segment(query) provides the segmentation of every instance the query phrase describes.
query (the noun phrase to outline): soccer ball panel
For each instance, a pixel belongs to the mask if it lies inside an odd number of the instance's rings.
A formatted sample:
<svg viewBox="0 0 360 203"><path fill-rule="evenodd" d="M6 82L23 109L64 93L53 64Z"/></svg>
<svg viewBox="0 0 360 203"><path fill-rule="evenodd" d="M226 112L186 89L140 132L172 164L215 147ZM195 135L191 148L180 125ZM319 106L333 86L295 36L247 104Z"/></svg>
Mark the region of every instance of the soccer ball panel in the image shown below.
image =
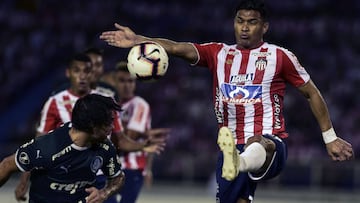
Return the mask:
<svg viewBox="0 0 360 203"><path fill-rule="evenodd" d="M158 79L163 76L166 72L168 67L168 56L164 48L158 44L153 42L146 42L133 46L128 54L128 64L127 64L129 72L134 76L141 80L154 80Z"/></svg>

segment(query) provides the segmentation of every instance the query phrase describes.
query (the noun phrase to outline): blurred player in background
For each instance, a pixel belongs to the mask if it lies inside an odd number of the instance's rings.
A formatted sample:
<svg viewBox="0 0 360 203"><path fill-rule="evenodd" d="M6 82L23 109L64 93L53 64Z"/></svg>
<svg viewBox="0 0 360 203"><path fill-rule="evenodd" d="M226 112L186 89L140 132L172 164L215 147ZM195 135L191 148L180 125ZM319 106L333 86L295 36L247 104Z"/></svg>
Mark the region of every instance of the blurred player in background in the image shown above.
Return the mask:
<svg viewBox="0 0 360 203"><path fill-rule="evenodd" d="M65 123L70 121L73 107L78 99L89 94L99 94L105 96L110 96L102 92L100 93L90 87L91 82L93 78L92 74L92 64L90 59L84 52L73 56L69 63L68 67L66 69L66 76L70 83L70 87L59 92L49 97L42 110L39 124L37 128L37 136L43 135ZM123 131L119 115L114 118L113 138L112 139L116 140L115 145L117 149L134 150L144 149L149 151L158 153L163 150L165 140L158 140L141 143L133 141L129 141L129 139L123 137ZM21 176L20 181L15 190L15 196L18 201L25 201L29 183L29 177L30 173L23 173ZM121 145L117 144L121 142Z"/></svg>
<svg viewBox="0 0 360 203"><path fill-rule="evenodd" d="M121 120L125 130L125 134L131 139L137 141L147 139L144 135L145 132L151 128L151 113L149 104L142 98L136 95L135 96L136 84L136 77L131 76L127 68L127 62L122 61L117 63L114 75L115 86L119 94L119 101L122 107L122 111L120 113ZM150 186L152 182L152 167L153 155L152 153L148 153L142 150L130 152L124 152L120 154L120 158L124 172L126 176L126 179L123 187L119 194L110 198L105 202L135 203L143 185L144 181L147 186Z"/></svg>
<svg viewBox="0 0 360 203"><path fill-rule="evenodd" d="M92 47L85 50L84 54L88 56L91 62L92 68L92 73L90 77L90 85L91 89L104 96L107 96L112 97L116 100L118 99L117 92L115 88L105 80L100 80L104 73L104 67L103 54L104 56L103 50L100 49L95 47ZM66 81L61 84L53 91L53 95L58 93L61 91L68 89L71 85L69 81Z"/></svg>
<svg viewBox="0 0 360 203"><path fill-rule="evenodd" d="M118 100L118 97L117 92L113 85L108 83L104 80L101 80L101 78L104 74L104 63L103 59L104 51L95 47L93 47L86 50L85 49L85 54L90 57L92 63L93 73L91 79L91 88L100 94L112 97Z"/></svg>
<svg viewBox="0 0 360 203"><path fill-rule="evenodd" d="M116 31L103 32L100 37L110 45L123 48L128 48L145 41L154 41L163 46L168 53L182 58L194 65L207 67L213 75L213 88L215 112L219 127L218 143L220 148L217 171L217 203L250 203L254 198L255 190L258 181L272 178L278 175L284 167L287 157L287 147L284 140L288 135L285 129L285 123L283 113L283 101L287 82L298 89L308 101L321 130L328 154L335 161L344 161L353 158L353 152L351 144L337 136L333 127L326 104L320 92L304 68L300 64L295 55L286 49L263 41L263 37L269 27L264 1L258 0L241 0L236 8L234 20L234 27L236 44L230 45L222 43L207 43L203 44L180 42L158 38L151 38L135 34L132 30L115 23Z"/></svg>
<svg viewBox="0 0 360 203"><path fill-rule="evenodd" d="M26 171L31 172L31 185L29 195L29 203L47 202L60 203L68 202L85 203L101 203L116 191L119 190L124 181L124 177L116 150L116 149L107 137L112 131L114 117L121 108L112 98L94 94L89 94L77 100L72 112L71 122L65 124L55 130L44 136L40 136L23 145L12 155L4 159L0 164L0 187L6 182L13 172L18 171ZM107 178L107 182L106 186L99 190L94 187L96 173L100 168Z"/></svg>

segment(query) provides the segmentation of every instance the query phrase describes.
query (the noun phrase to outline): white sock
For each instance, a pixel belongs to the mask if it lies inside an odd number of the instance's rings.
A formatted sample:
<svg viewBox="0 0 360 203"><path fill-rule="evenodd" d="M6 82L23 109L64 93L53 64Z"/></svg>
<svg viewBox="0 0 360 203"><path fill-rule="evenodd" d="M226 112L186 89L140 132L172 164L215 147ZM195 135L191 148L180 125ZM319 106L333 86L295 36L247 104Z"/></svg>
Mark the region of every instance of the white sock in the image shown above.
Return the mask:
<svg viewBox="0 0 360 203"><path fill-rule="evenodd" d="M255 142L251 144L245 149L245 151L240 154L240 162L239 171L242 172L250 172L255 171L261 168L265 162L266 158L266 151L264 147L259 143Z"/></svg>

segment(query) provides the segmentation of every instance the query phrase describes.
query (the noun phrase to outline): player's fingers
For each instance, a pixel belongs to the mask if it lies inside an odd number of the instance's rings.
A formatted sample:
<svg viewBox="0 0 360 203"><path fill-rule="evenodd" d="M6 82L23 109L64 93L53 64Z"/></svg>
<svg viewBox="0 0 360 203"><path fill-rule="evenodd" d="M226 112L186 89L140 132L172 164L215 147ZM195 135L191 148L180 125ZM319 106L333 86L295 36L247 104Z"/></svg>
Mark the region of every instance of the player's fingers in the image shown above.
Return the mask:
<svg viewBox="0 0 360 203"><path fill-rule="evenodd" d="M94 187L89 187L91 188L87 188L84 190L90 194L86 197L86 202L89 203L95 202L97 194L96 190L97 191L98 190Z"/></svg>
<svg viewBox="0 0 360 203"><path fill-rule="evenodd" d="M353 156L353 151L351 150L343 150L343 154L345 155L347 160L351 159Z"/></svg>
<svg viewBox="0 0 360 203"><path fill-rule="evenodd" d="M128 27L125 27L117 23L114 24L117 29L122 30L126 29Z"/></svg>
<svg viewBox="0 0 360 203"><path fill-rule="evenodd" d="M105 38L110 37L115 34L112 32L114 31L105 31L107 32L102 32L101 36L100 34L100 39L104 39Z"/></svg>

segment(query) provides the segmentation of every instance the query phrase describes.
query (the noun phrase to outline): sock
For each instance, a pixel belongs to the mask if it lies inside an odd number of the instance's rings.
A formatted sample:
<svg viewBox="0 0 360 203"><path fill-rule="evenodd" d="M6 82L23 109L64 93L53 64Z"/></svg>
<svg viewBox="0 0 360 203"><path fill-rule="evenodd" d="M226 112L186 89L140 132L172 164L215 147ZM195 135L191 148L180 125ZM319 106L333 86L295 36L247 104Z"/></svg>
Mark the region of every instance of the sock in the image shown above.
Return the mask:
<svg viewBox="0 0 360 203"><path fill-rule="evenodd" d="M266 151L264 147L259 143L255 142L251 144L245 149L245 151L240 154L240 158L239 171L242 172L252 172L257 170L261 168L265 162L266 158Z"/></svg>

